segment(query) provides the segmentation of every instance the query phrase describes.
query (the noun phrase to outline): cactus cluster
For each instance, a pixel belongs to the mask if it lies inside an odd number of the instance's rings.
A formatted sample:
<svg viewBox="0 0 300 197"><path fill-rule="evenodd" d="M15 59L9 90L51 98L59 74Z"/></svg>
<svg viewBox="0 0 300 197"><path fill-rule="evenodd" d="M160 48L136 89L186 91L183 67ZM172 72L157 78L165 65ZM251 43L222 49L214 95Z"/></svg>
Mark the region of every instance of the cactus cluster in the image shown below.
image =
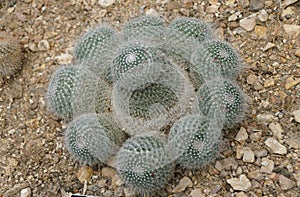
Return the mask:
<svg viewBox="0 0 300 197"><path fill-rule="evenodd" d="M24 56L21 45L19 44L15 38L6 33L0 33L0 77L9 76L14 74L19 70L21 69Z"/></svg>
<svg viewBox="0 0 300 197"><path fill-rule="evenodd" d="M210 25L198 19L182 17L175 19L167 26L161 18L152 16L142 16L129 21L120 32L116 32L112 27L100 25L84 34L76 44L74 52L75 62L71 65L62 66L54 73L50 81L47 96L47 106L52 113L69 122L65 135L66 149L80 162L89 164L100 163L106 163L112 158L116 160L115 167L126 185L141 194L152 194L159 191L166 185L174 170L175 163L184 168L199 169L210 163L217 155L222 139L222 129L240 121L244 114L246 104L244 94L234 80L242 69L242 61L232 46L226 42L217 39L213 34L213 30Z"/></svg>

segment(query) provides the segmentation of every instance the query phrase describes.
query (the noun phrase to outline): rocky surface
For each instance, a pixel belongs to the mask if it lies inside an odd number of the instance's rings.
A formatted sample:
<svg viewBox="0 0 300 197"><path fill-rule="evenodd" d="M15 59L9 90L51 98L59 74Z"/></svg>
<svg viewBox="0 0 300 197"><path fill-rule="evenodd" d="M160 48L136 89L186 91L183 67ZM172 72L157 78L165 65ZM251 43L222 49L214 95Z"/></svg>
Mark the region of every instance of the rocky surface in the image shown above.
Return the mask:
<svg viewBox="0 0 300 197"><path fill-rule="evenodd" d="M239 52L245 63L246 67L237 80L248 96L249 104L244 120L233 128L224 129L224 143L220 153L214 162L204 169L194 171L177 169L174 177L160 196L194 196L269 196L294 197L299 195L300 179L300 76L299 50L300 22L300 2L296 0L266 0L262 1L250 0L207 0L203 1L187 0L124 1L108 0L70 0L60 1L38 0L0 1L0 28L18 38L23 46L26 54L26 60L22 71L14 77L0 80L0 196L6 197L15 196L52 196L65 197L75 193L99 196L130 196L131 192L112 168L95 166L82 166L73 160L64 147L62 134L66 125L45 110L45 94L51 74L60 64L72 63L72 50L74 42L87 30L101 22L110 24L120 29L129 19L145 14L159 15L168 21L178 16L197 17L213 24L220 38L229 41Z"/></svg>

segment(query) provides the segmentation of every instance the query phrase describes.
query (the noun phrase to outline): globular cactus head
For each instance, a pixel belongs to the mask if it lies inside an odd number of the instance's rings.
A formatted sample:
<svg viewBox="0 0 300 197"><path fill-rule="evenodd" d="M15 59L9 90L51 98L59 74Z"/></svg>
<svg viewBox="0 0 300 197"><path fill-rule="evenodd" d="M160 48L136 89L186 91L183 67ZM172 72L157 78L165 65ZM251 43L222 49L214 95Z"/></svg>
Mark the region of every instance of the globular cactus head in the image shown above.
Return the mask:
<svg viewBox="0 0 300 197"><path fill-rule="evenodd" d="M133 137L127 140L123 145L117 154L117 170L120 176L127 186L128 186L138 194L153 194L165 186L168 180L173 173L173 164L171 158L169 158L167 153L164 147L167 141L161 136L156 133L147 134L142 135Z"/></svg>
<svg viewBox="0 0 300 197"><path fill-rule="evenodd" d="M153 67L147 70L140 70L137 75L128 74L131 76L127 78L127 73L114 85L112 95L113 113L120 127L124 128L129 135L134 135L151 130L158 130L171 123L187 111L190 104L190 99L193 95L193 89L192 85L186 76L179 71L180 70L167 64L154 64ZM136 76L136 78L130 77L132 76Z"/></svg>
<svg viewBox="0 0 300 197"><path fill-rule="evenodd" d="M77 63L83 63L90 69L100 74L104 73L107 66L105 61L109 55L114 48L117 47L119 41L119 37L113 28L107 25L100 25L88 31L79 39L74 48L74 56Z"/></svg>
<svg viewBox="0 0 300 197"><path fill-rule="evenodd" d="M193 65L193 67L198 73L202 75L207 79L220 75L223 77L230 79L234 79L239 73L242 69L241 59L237 53L232 46L228 43L224 41L218 40L210 40L205 42L193 53L191 57L191 61Z"/></svg>
<svg viewBox="0 0 300 197"><path fill-rule="evenodd" d="M143 67L145 67L154 62L157 61L158 57L156 52L153 48L146 46L143 45L139 43L126 43L118 49L118 50L114 55L114 57L112 61L111 68L110 70L113 81L117 80L121 77L129 70L135 68L135 70L143 69Z"/></svg>
<svg viewBox="0 0 300 197"><path fill-rule="evenodd" d="M21 45L19 44L15 38L6 33L0 33L0 77L9 76L13 75L14 74L19 70L21 69L24 56Z"/></svg>
<svg viewBox="0 0 300 197"><path fill-rule="evenodd" d="M197 93L197 96L195 100L195 111L202 113L212 119L217 121L219 124L223 124L226 126L230 126L231 124L239 122L243 118L246 107L246 102L244 94L238 86L232 81L226 79L220 78L215 78L204 83L201 87Z"/></svg>
<svg viewBox="0 0 300 197"><path fill-rule="evenodd" d="M169 133L168 142L166 146L170 155L174 155L173 159L174 158L178 164L185 168L192 169L197 169L202 167L210 163L216 156L219 150L221 132L222 128L218 127L214 122L206 117L199 114L193 114L191 115L187 115L183 117L173 124L171 128Z"/></svg>
<svg viewBox="0 0 300 197"><path fill-rule="evenodd" d="M165 46L166 50L174 54L174 56L179 55L184 58L189 59L191 55L198 46L205 41L212 38L212 32L213 32L211 28L208 24L204 22L199 19L193 18L181 17L172 21L167 28L166 33L166 42Z"/></svg>
<svg viewBox="0 0 300 197"><path fill-rule="evenodd" d="M72 105L73 93L74 81L76 77L76 73L78 72L78 68L71 65L72 66L63 66L57 69L53 75L52 76L50 80L46 97L46 104L49 111L55 115L61 118L69 119L74 116L73 115L73 103Z"/></svg>
<svg viewBox="0 0 300 197"><path fill-rule="evenodd" d="M141 16L128 21L123 30L123 35L125 40L130 40L135 39L146 40L150 42L155 43L161 42L163 38L164 34L164 25L163 21L160 17L154 16Z"/></svg>
<svg viewBox="0 0 300 197"><path fill-rule="evenodd" d="M88 113L90 114L83 114L73 119L69 124L65 132L64 139L67 148L70 153L75 159L84 164L105 163L115 154L117 150L123 141L125 136L120 129L116 127L114 123L108 115L102 114Z"/></svg>

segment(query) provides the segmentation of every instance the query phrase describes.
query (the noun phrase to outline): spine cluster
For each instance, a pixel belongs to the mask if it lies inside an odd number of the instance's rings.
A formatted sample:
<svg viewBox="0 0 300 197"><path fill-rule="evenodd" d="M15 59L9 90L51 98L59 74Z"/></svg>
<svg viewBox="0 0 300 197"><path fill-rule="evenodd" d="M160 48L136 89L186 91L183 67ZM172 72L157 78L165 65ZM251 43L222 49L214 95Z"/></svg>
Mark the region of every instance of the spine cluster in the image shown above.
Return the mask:
<svg viewBox="0 0 300 197"><path fill-rule="evenodd" d="M152 16L143 16L131 20L126 24L121 32L116 32L112 27L100 25L84 34L75 45L74 56L76 60L74 64L61 67L53 75L50 81L47 96L47 106L51 112L69 122L65 135L66 147L73 156L82 163L105 163L115 154L116 163L115 167L126 184L138 193L147 194L152 194L163 188L167 183L174 169L174 163L186 168L199 169L210 163L217 156L222 138L222 129L240 121L244 114L246 104L243 92L234 81L243 67L240 57L231 45L224 41L219 40L213 35L214 30L210 25L198 19L182 17L174 20L168 25L160 18Z"/></svg>

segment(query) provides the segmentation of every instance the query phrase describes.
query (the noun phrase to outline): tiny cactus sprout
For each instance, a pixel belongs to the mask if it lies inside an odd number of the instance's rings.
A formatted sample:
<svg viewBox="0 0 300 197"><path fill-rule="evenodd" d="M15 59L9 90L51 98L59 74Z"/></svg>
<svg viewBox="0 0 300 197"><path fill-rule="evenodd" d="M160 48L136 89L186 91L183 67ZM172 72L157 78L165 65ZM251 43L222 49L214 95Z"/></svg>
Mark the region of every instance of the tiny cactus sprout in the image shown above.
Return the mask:
<svg viewBox="0 0 300 197"><path fill-rule="evenodd" d="M217 120L218 123L222 123L226 126L230 126L232 124L240 121L244 114L246 104L244 95L239 87L233 82L229 80L218 78L206 82L200 89L197 95L198 99L195 99L196 103L198 103L200 112L212 119Z"/></svg>
<svg viewBox="0 0 300 197"><path fill-rule="evenodd" d="M153 194L158 191L166 185L168 180L173 173L173 165L164 147L166 143L164 138L154 133L148 134L149 133L142 135L133 137L127 140L123 145L117 154L117 169L121 177L127 186L128 186L137 193L142 195L145 194Z"/></svg>
<svg viewBox="0 0 300 197"><path fill-rule="evenodd" d="M241 61L239 56L233 48L226 42L218 40L209 40L211 41L204 42L202 47L200 47L192 54L191 61L200 73L207 78L213 77L217 73L222 76L226 78L233 79L237 76L242 69Z"/></svg>
<svg viewBox="0 0 300 197"><path fill-rule="evenodd" d="M78 68L72 65L68 66L63 66L56 70L57 71L53 74L49 84L48 91L46 97L46 102L48 110L58 117L68 119L72 117L73 115L73 110L72 101L73 93L74 79L75 79Z"/></svg>
<svg viewBox="0 0 300 197"><path fill-rule="evenodd" d="M187 115L183 117L173 124L170 130L167 146L171 154L177 157L177 163L183 167L193 169L197 169L202 167L210 163L215 157L218 152L219 148L221 131L222 128L218 127L206 117L199 114L195 114L191 115Z"/></svg>
<svg viewBox="0 0 300 197"><path fill-rule="evenodd" d="M137 38L141 40L145 40L157 43L160 42L163 37L164 33L164 25L163 21L160 17L154 16L142 16L131 20L126 24L123 30L123 35L125 40L130 40L135 39Z"/></svg>
<svg viewBox="0 0 300 197"><path fill-rule="evenodd" d="M124 139L124 135L121 130L114 126L113 122L110 120L109 116L102 114L98 114L91 113L78 116L70 122L65 133L65 141L66 147L73 157L80 162L86 164L91 164L99 162L106 163L110 158L114 154L115 154L118 148Z"/></svg>
<svg viewBox="0 0 300 197"><path fill-rule="evenodd" d="M22 66L22 62L24 55L22 51L21 45L19 44L15 38L5 33L0 33L0 77L9 76L14 74L19 70L20 70Z"/></svg>

